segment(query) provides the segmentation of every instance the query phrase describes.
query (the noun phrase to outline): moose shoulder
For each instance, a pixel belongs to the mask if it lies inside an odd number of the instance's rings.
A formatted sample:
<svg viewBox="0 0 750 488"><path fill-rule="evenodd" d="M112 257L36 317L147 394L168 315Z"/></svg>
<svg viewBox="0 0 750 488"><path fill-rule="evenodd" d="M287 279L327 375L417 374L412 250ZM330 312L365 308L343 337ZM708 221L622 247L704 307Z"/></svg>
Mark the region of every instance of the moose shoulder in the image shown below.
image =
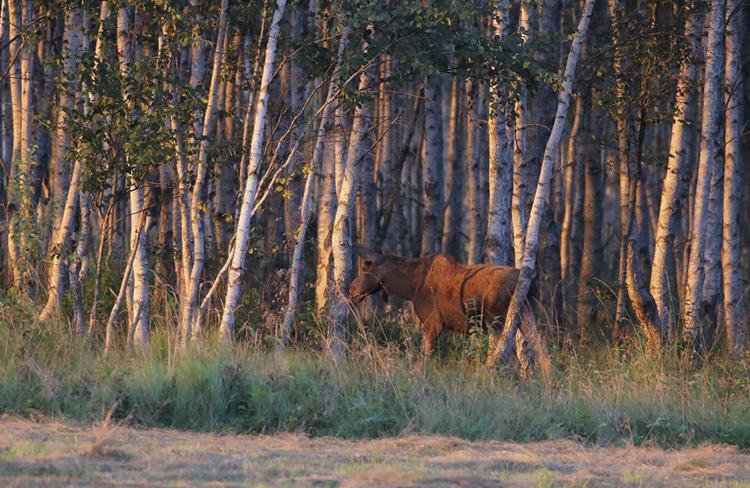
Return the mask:
<svg viewBox="0 0 750 488"><path fill-rule="evenodd" d="M365 297L382 290L387 294L394 295L413 302L415 311L425 328L423 348L425 356L430 355L439 334L445 329L457 332L469 332L468 316L471 308L481 311L485 328L494 323L503 325L508 306L518 280L519 270L511 267L490 265L465 265L444 254L436 254L414 259L380 254L369 249L357 246L356 251L364 260L364 272L355 278L349 287L349 298L357 304Z"/></svg>

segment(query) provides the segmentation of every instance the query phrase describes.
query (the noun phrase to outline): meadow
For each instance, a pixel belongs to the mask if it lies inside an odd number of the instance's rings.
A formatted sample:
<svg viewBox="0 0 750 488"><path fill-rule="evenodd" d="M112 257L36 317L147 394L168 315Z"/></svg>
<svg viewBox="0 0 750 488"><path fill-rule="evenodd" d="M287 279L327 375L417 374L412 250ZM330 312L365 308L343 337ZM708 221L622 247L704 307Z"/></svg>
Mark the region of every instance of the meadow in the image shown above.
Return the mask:
<svg viewBox="0 0 750 488"><path fill-rule="evenodd" d="M385 322L370 319L354 330L346 358L336 363L324 352L313 320L294 344L282 352L269 345L272 341L257 335L224 347L211 337L185 351L175 347L173 333L166 322L155 327L149 347L140 351L121 346L104 355L96 339L84 340L69 333L66 322L38 323L32 305L22 300L5 300L0 308L0 413L30 418L61 418L90 424L106 419L140 428L161 427L195 431L270 434L286 432L346 438L374 438L412 434L446 435L471 440L501 440L521 442L568 438L592 445L656 445L667 448L695 445L705 442L729 444L745 449L750 447L750 361L727 359L723 352L706 358L701 364L684 360L677 350L668 350L658 357L648 354L637 334L619 347L593 342L581 348L569 347L553 350L554 375L546 381L536 376L523 380L511 369L488 370L483 364L487 338L479 329L467 336L443 337L435 356L423 364L419 353L420 331L408 320Z"/></svg>

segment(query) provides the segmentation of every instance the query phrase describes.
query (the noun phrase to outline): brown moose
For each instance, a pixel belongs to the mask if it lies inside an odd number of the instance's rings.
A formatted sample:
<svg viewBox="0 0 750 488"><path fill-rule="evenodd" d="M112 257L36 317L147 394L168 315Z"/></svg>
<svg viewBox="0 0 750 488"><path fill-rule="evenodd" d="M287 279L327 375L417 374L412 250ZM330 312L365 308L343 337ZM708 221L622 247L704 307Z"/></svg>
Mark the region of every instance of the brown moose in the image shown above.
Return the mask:
<svg viewBox="0 0 750 488"><path fill-rule="evenodd" d="M349 290L349 299L358 304L365 297L381 290L388 295L394 295L413 302L415 311L424 328L423 354L430 357L439 334L444 330L467 333L470 327L467 317L468 307L472 304L482 312L483 325L488 328L493 324L499 324L500 328L493 328L492 333L498 334L504 322L507 309L518 280L519 270L513 267L492 265L465 265L444 254L436 254L413 259L381 254L364 247L356 246L355 251L363 258L364 264L363 272L352 281Z"/></svg>

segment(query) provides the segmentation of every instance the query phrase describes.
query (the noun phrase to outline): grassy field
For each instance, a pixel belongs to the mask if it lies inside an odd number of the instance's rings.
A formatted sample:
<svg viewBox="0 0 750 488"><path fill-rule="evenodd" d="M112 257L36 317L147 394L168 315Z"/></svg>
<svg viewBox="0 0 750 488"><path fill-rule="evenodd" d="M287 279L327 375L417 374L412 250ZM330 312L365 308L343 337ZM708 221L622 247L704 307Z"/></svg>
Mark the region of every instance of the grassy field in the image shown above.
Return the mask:
<svg viewBox="0 0 750 488"><path fill-rule="evenodd" d="M535 442L522 444L494 441L468 441L453 437L410 435L372 440L350 440L328 437L311 438L301 434L249 435L199 433L164 429L138 429L108 424L85 426L69 422L45 421L40 423L6 416L0 423L0 485L12 487L45 486L367 486L504 486L512 487L593 486L672 486L689 487L750 486L750 457L729 446L706 445L680 450L664 450L653 447L597 447L564 440Z"/></svg>
<svg viewBox="0 0 750 488"><path fill-rule="evenodd" d="M166 328L157 328L147 352L118 350L105 357L99 347L73 337L62 325L36 324L32 307L25 312L0 306L0 412L28 418L64 418L91 424L107 418L130 426L172 428L195 431L264 434L285 433L370 439L410 434L446 435L471 440L533 441L570 439L597 446L656 445L667 448L698 445L707 442L729 444L745 449L750 447L750 362L729 360L720 354L701 365L684 365L672 351L658 359L643 354L636 342L619 348L589 347L580 353L554 352L555 372L550 385L537 380L520 381L509 371L488 371L480 363L486 344L480 335L446 341L439 356L422 367L408 344L419 343L410 336L375 331L355 337L346 361L335 364L319 348L300 343L281 356L245 340L228 349L209 345L176 354Z"/></svg>

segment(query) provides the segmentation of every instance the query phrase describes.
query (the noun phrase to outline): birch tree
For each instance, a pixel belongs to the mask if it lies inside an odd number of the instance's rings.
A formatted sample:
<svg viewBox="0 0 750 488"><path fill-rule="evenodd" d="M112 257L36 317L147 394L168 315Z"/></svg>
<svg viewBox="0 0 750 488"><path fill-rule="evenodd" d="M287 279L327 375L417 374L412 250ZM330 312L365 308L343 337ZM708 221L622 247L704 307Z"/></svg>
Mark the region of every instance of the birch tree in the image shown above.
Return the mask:
<svg viewBox="0 0 750 488"><path fill-rule="evenodd" d="M328 337L328 349L335 359L342 357L345 338L345 322L348 316L349 303L347 296L352 267L351 223L358 182L359 166L363 157L364 144L369 130L370 110L368 101L363 101L355 110L346 159L347 163L339 195L334 222L332 236L333 270L333 283L332 304L330 308L330 323ZM364 93L369 83L368 70L364 69L359 79L358 93Z"/></svg>
<svg viewBox="0 0 750 488"><path fill-rule="evenodd" d="M508 135L509 130L506 115L499 107L501 103L500 87L493 83L490 87L490 95L488 99L491 105L488 121L489 149L489 202L487 232L485 240L485 253L489 262L496 264L510 265L512 261L512 237L511 204L513 163ZM499 41L505 38L507 28L509 4L508 0L499 0L494 7L496 11L493 20L493 34L495 39Z"/></svg>
<svg viewBox="0 0 750 488"><path fill-rule="evenodd" d="M741 70L741 52L743 35L746 30L743 17L742 2L738 0L728 0L726 11L727 20L725 77L727 97L725 122L723 220L722 237L722 265L724 308L728 350L735 357L740 357L745 351L747 344L747 318L745 301L745 291L741 280L740 257L741 253L740 214L742 181L741 177L742 159L741 143L743 114L741 96L743 89Z"/></svg>
<svg viewBox="0 0 750 488"><path fill-rule="evenodd" d="M269 88L273 75L273 70L280 29L280 24L286 4L286 0L277 0L276 7L271 23L268 40L265 51L264 64L261 81L256 103L248 167L236 230L234 236L234 248L231 254L231 264L228 271L228 284L219 333L221 340L225 342L231 342L235 319L235 312L238 305L241 291L241 281L249 240L249 234L251 215L258 187L259 173L269 93Z"/></svg>
<svg viewBox="0 0 750 488"><path fill-rule="evenodd" d="M515 104L514 139L513 168L512 219L514 231L514 242L515 264L519 269L522 265L527 227L526 207L527 203L528 171L526 161L526 127L528 123L528 113L527 108L528 98L527 89L522 83L519 89L518 98ZM527 45L533 38L533 30L531 24L531 19L533 12L533 3L528 0L521 0L519 12L518 30L521 36L523 46Z"/></svg>
<svg viewBox="0 0 750 488"><path fill-rule="evenodd" d="M576 66L588 29L593 7L595 0L586 0L568 56L564 73L562 86L558 98L558 105L554 124L546 146L539 179L527 228L522 264L517 285L509 304L502 336L492 343L487 360L488 366L493 366L499 357L506 363L515 343L511 340L519 326L535 350L543 375L548 378L550 373L550 359L543 340L533 322L529 320L520 321L520 315L530 287L534 272L538 239L544 207L550 188L554 165L563 133L572 90Z"/></svg>
<svg viewBox="0 0 750 488"><path fill-rule="evenodd" d="M281 346L285 345L289 340L298 303L299 289L303 267L304 247L312 211L314 186L316 169L320 167L324 149L324 142L326 127L331 117L338 94L337 84L339 80L342 60L348 41L349 28L345 26L341 31L336 65L329 82L327 95L323 106L310 164L306 170L307 174L300 209L299 226L295 234L295 243L291 266L287 307L281 329L279 340Z"/></svg>
<svg viewBox="0 0 750 488"><path fill-rule="evenodd" d="M676 91L675 110L673 118L667 167L662 189L655 238L655 244L650 285L650 290L655 300L660 321L668 332L673 331L672 318L674 310L676 282L671 280L675 271L674 254L675 228L675 214L680 204L679 198L687 184L685 175L688 169L687 158L690 131L688 125L695 118L696 102L695 83L697 75L697 65L695 61L699 57L700 41L703 24L703 15L692 14L687 17L685 32L691 47L691 56L681 62Z"/></svg>
<svg viewBox="0 0 750 488"><path fill-rule="evenodd" d="M72 172L66 154L69 143L69 133L66 124L66 119L74 104L74 92L77 66L80 60L82 42L80 28L82 21L81 5L74 3L66 9L64 43L64 58L60 86L60 100L55 137L55 147L52 152L58 179L58 192L67 186L66 199L62 195L56 196L55 219L58 223L54 228L52 251L52 261L49 273L48 300L40 315L40 320L47 320L59 307L67 276L64 263L70 251L70 239L78 204L78 189L81 171L80 163L75 160ZM58 220L56 209L57 205L61 205L61 213Z"/></svg>
<svg viewBox="0 0 750 488"><path fill-rule="evenodd" d="M702 334L703 328L701 324L700 309L702 298L702 290L705 274L704 256L708 223L707 216L710 186L717 148L723 143L717 139L719 134L718 126L722 102L722 92L721 81L724 58L722 36L724 25L724 0L712 0L708 21L708 36L706 50L706 59L704 79L704 91L699 159L697 173L697 182L690 239L691 245L685 295L685 308L683 314L684 336L691 343L694 351L701 351Z"/></svg>
<svg viewBox="0 0 750 488"><path fill-rule="evenodd" d="M205 204L205 192L208 166L209 137L214 128L218 103L219 87L227 28L227 18L228 0L222 0L219 25L214 54L210 85L208 95L208 102L203 115L202 122L197 126L200 131L197 159L194 163L195 169L195 182L191 191L190 208L191 233L193 238L192 253L192 262L185 269L189 269L189 276L184 290L186 294L181 297L184 302L182 310L182 335L183 343L187 344L190 340L191 335L200 336L201 332L198 327L193 327L196 318L200 280L205 260L205 243L203 211ZM192 70L196 77L200 76L199 70Z"/></svg>

